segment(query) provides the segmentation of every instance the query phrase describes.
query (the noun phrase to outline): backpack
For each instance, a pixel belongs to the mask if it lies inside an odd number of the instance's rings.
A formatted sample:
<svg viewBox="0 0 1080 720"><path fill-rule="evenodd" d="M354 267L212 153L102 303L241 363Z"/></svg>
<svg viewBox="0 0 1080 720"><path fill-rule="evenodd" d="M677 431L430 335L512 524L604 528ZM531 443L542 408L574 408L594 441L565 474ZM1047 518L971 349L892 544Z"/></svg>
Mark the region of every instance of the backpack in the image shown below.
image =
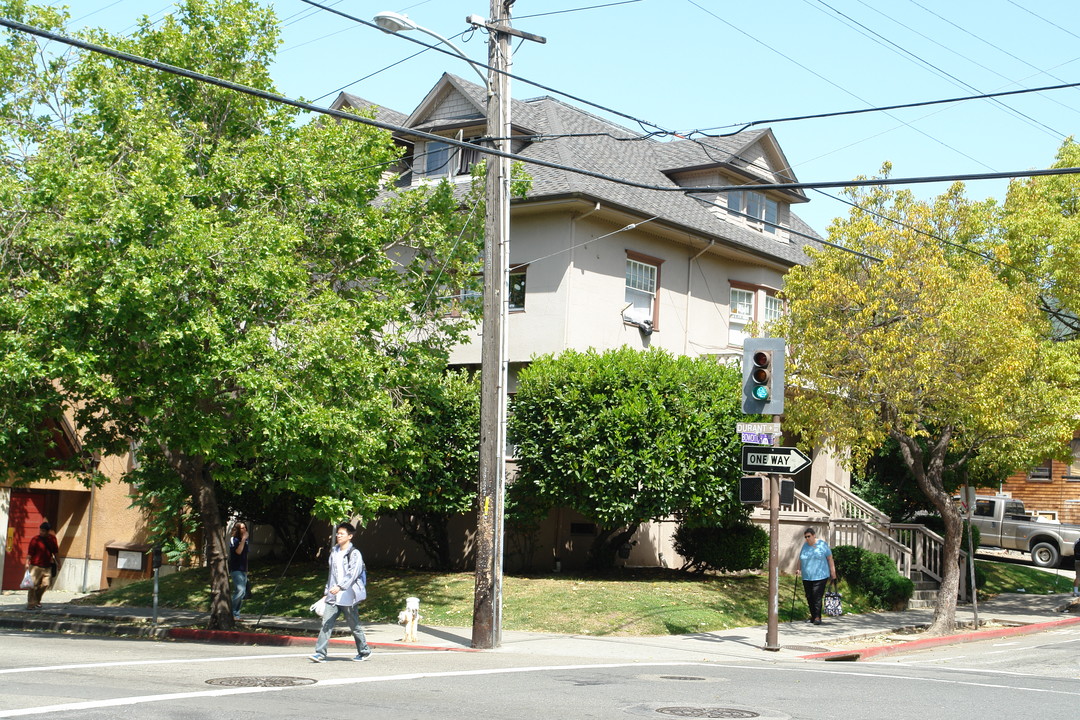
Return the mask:
<svg viewBox="0 0 1080 720"><path fill-rule="evenodd" d="M362 565L357 582L358 587L357 598L357 603L366 599L366 591L367 579L366 564L361 560ZM346 572L349 572L349 562L355 552L357 556L361 555L355 546L345 558L345 566Z"/></svg>

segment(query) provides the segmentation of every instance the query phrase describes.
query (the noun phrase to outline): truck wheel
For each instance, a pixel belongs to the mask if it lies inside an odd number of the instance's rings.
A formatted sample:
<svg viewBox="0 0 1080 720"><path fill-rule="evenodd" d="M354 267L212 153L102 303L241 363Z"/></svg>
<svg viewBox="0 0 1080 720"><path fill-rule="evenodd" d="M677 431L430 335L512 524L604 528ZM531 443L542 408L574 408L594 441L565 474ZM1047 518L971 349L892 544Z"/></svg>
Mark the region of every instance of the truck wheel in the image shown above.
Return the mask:
<svg viewBox="0 0 1080 720"><path fill-rule="evenodd" d="M1048 542L1039 542L1031 548L1031 556L1034 565L1045 568L1052 568L1057 567L1060 559L1060 555L1056 546Z"/></svg>

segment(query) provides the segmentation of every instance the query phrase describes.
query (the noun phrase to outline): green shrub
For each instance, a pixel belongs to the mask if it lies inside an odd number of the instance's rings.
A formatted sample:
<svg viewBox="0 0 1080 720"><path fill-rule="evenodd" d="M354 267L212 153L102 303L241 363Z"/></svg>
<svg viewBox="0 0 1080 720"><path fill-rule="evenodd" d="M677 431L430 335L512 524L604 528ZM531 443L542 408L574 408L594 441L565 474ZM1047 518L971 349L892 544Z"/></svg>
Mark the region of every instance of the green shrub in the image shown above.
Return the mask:
<svg viewBox="0 0 1080 720"><path fill-rule="evenodd" d="M914 592L914 583L899 573L893 560L886 555L851 546L839 546L832 550L837 574L866 595L868 600L876 607L884 609L903 609Z"/></svg>
<svg viewBox="0 0 1080 720"><path fill-rule="evenodd" d="M728 527L710 526L696 527L681 523L673 537L674 549L687 560L686 567L698 570L734 571L762 568L768 560L769 546L769 535L758 525L742 523Z"/></svg>

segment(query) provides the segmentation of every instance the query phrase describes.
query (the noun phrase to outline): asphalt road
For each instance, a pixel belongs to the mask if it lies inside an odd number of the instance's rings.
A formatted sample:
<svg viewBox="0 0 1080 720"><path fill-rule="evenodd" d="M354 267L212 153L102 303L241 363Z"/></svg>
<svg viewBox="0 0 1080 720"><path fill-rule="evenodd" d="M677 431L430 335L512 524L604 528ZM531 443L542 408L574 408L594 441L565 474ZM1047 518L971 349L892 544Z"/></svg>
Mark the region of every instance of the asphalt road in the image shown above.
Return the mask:
<svg viewBox="0 0 1080 720"><path fill-rule="evenodd" d="M863 663L831 663L775 658L667 663L636 662L631 652L616 660L503 651L473 652L382 650L367 663L354 663L344 648L330 662L315 665L306 659L309 649L227 646L13 632L0 635L0 718L45 716L51 719L312 718L376 717L380 719L491 719L730 717L795 718L802 720L863 720L870 717L922 720L954 717L976 707L984 717L1034 717L1076 717L1080 696L1080 630L1060 630L1002 642L988 641ZM247 687L257 681L277 687Z"/></svg>

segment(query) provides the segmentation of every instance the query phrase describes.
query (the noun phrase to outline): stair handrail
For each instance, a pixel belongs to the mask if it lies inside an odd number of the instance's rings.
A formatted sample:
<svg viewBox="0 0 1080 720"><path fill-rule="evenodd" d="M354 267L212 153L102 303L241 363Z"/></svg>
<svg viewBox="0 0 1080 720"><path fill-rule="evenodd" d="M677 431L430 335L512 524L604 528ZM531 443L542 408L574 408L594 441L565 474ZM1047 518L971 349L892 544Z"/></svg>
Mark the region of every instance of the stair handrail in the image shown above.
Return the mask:
<svg viewBox="0 0 1080 720"><path fill-rule="evenodd" d="M835 518L863 519L882 527L887 527L891 521L890 517L882 512L847 489L831 480L826 480L830 515Z"/></svg>
<svg viewBox="0 0 1080 720"><path fill-rule="evenodd" d="M828 508L820 504L816 500L796 489L795 488L794 495L795 502L791 507L791 512L804 513L809 514L809 510L815 512L819 515L828 518L830 514Z"/></svg>
<svg viewBox="0 0 1080 720"><path fill-rule="evenodd" d="M881 552L894 561L901 575L910 578L913 570L913 552L908 546L892 537L886 532L864 519L860 518L833 518L830 522L831 533L830 538L834 544L841 544L843 535L850 534L859 538L852 543L859 547L867 548L875 552Z"/></svg>

